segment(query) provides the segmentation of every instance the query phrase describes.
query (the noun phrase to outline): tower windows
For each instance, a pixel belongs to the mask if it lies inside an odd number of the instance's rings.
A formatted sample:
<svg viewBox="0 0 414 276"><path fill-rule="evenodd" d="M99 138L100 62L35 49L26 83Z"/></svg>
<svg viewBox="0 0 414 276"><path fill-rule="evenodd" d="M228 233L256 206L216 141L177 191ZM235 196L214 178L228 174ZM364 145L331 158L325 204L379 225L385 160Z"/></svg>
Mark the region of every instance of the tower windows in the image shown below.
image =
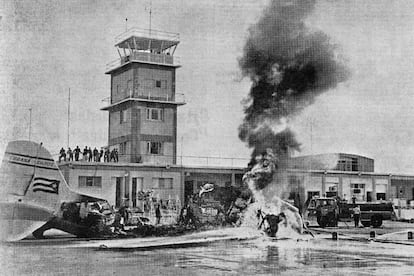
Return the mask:
<svg viewBox="0 0 414 276"><path fill-rule="evenodd" d="M120 124L125 123L126 121L126 112L125 110L121 110L120 113Z"/></svg>
<svg viewBox="0 0 414 276"><path fill-rule="evenodd" d="M147 120L163 121L164 117L164 110L159 108L147 108L147 112L146 116Z"/></svg>
<svg viewBox="0 0 414 276"><path fill-rule="evenodd" d="M79 187L102 187L102 177L100 176L79 176L78 181Z"/></svg>
<svg viewBox="0 0 414 276"><path fill-rule="evenodd" d="M167 80L162 80L156 79L158 80L150 79L145 79L143 83L143 86L146 88L154 88L167 89Z"/></svg>
<svg viewBox="0 0 414 276"><path fill-rule="evenodd" d="M126 154L127 150L126 152L127 142L122 142L124 143L120 143L119 146L119 154L123 155Z"/></svg>
<svg viewBox="0 0 414 276"><path fill-rule="evenodd" d="M162 143L160 142L147 142L147 153L150 154L162 154Z"/></svg>

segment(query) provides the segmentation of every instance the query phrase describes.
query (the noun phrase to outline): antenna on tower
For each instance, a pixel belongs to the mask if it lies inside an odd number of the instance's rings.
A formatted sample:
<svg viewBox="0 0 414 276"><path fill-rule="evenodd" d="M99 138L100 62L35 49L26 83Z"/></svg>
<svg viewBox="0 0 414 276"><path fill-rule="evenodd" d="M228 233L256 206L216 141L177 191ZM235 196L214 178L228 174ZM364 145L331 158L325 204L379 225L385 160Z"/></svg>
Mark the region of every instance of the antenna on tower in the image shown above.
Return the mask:
<svg viewBox="0 0 414 276"><path fill-rule="evenodd" d="M30 106L29 111L29 141L31 141L31 132L32 116L32 109Z"/></svg>
<svg viewBox="0 0 414 276"><path fill-rule="evenodd" d="M152 0L150 0L149 8L146 8L146 10L149 10L149 36L151 36L152 20Z"/></svg>

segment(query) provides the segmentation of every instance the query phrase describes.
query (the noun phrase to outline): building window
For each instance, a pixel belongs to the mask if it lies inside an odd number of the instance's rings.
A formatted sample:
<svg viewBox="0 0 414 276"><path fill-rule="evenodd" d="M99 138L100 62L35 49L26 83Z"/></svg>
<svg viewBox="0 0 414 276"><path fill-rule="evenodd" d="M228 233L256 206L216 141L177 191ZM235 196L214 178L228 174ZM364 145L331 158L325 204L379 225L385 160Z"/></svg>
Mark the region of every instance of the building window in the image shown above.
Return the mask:
<svg viewBox="0 0 414 276"><path fill-rule="evenodd" d="M358 159L356 158L351 158L351 166L352 166L351 170L354 171L358 171L359 165L358 167L359 163L358 165Z"/></svg>
<svg viewBox="0 0 414 276"><path fill-rule="evenodd" d="M358 200L365 200L365 184L357 183L359 184L351 184L351 191L352 197L357 199Z"/></svg>
<svg viewBox="0 0 414 276"><path fill-rule="evenodd" d="M338 161L338 170L345 171L359 171L359 165L358 158L343 158Z"/></svg>
<svg viewBox="0 0 414 276"><path fill-rule="evenodd" d="M162 143L160 142L147 142L147 153L150 154L162 154Z"/></svg>
<svg viewBox="0 0 414 276"><path fill-rule="evenodd" d="M120 143L119 146L119 154L125 155L126 153L127 142L122 142L124 143Z"/></svg>
<svg viewBox="0 0 414 276"><path fill-rule="evenodd" d="M98 176L79 176L79 187L102 187L102 177Z"/></svg>
<svg viewBox="0 0 414 276"><path fill-rule="evenodd" d="M156 80L155 82L155 86L156 88L167 89L167 81L165 80Z"/></svg>
<svg viewBox="0 0 414 276"><path fill-rule="evenodd" d="M162 121L164 118L164 114L163 109L157 108L147 108L147 120L149 120Z"/></svg>
<svg viewBox="0 0 414 276"><path fill-rule="evenodd" d="M351 184L351 189L364 189L365 188L365 184Z"/></svg>
<svg viewBox="0 0 414 276"><path fill-rule="evenodd" d="M386 193L376 193L376 199L379 200L386 200Z"/></svg>
<svg viewBox="0 0 414 276"><path fill-rule="evenodd" d="M125 123L126 121L126 110L121 110L120 113L120 124Z"/></svg>
<svg viewBox="0 0 414 276"><path fill-rule="evenodd" d="M153 178L152 180L153 183L152 188L155 189L173 189L173 178Z"/></svg>

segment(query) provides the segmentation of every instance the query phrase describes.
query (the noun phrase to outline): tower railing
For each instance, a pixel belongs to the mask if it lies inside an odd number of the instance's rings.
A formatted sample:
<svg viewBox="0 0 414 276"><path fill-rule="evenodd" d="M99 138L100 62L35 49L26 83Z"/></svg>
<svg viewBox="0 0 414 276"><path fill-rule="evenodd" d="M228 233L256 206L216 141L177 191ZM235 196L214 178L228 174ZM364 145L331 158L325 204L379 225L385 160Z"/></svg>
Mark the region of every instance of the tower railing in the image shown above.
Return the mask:
<svg viewBox="0 0 414 276"><path fill-rule="evenodd" d="M176 160L175 165L191 166L214 167L241 168L245 168L251 159L247 158L235 157L211 156L207 156L203 155L199 156L189 155L175 155L177 156L161 154L160 155L152 154L139 154L137 157L134 153L138 160L132 163L142 164L165 165L165 166L172 165L175 157ZM78 161L68 161L71 162L79 162L95 164L105 163L116 164L112 159L110 162L104 162L104 158L102 156L99 162L93 161L84 160L82 153ZM124 154L118 153L119 161L116 163L130 163L130 161L123 161L123 159L130 160L130 154ZM55 153L51 156L57 161L59 160L59 153Z"/></svg>
<svg viewBox="0 0 414 276"><path fill-rule="evenodd" d="M106 64L106 72L121 66L127 63L135 61L156 64L179 66L180 66L180 61L179 57L166 54L162 53L154 53L139 51L135 51L130 54L126 56L112 61Z"/></svg>
<svg viewBox="0 0 414 276"><path fill-rule="evenodd" d="M151 95L151 93L145 94L134 94L132 90L130 90L125 97L119 99L113 102L111 102L111 98L107 97L101 100L102 104L102 108L107 107L112 104L126 100L143 100L158 101L162 102L181 103L186 103L185 94L181 93L175 93L174 97L170 96L167 92L163 95Z"/></svg>
<svg viewBox="0 0 414 276"><path fill-rule="evenodd" d="M133 28L129 28L126 32L122 33L115 38L115 44L117 44L132 36L149 38L154 39L163 40L174 41L179 42L180 38L179 34L177 33L167 32L156 30Z"/></svg>

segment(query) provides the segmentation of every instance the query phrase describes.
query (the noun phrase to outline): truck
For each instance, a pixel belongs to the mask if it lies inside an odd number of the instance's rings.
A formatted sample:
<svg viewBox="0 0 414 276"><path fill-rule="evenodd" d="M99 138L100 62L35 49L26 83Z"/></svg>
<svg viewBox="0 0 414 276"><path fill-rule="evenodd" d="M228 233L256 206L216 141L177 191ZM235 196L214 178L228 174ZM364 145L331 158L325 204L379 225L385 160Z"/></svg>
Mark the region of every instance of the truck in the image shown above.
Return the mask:
<svg viewBox="0 0 414 276"><path fill-rule="evenodd" d="M395 218L394 208L392 202L377 202L349 203L338 198L328 197L317 197L311 199L308 204L306 214L309 219L316 218L317 222L320 227L333 226L337 226L338 221L343 221L350 220L353 214L352 209L357 206L359 206L361 211L360 220L364 227L372 226L376 228L380 227L384 220L390 220Z"/></svg>

